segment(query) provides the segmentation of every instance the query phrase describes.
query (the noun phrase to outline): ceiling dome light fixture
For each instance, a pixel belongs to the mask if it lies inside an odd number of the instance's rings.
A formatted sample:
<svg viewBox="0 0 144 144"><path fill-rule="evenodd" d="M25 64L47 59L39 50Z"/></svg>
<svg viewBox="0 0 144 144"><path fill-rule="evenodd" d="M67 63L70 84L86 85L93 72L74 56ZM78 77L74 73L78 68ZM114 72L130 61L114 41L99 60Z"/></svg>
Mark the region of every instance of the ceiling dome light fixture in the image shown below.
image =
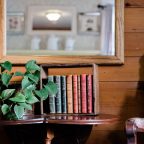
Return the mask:
<svg viewBox="0 0 144 144"><path fill-rule="evenodd" d="M50 12L46 13L46 18L47 16L48 20L52 21L56 21L59 20L61 16L60 12Z"/></svg>

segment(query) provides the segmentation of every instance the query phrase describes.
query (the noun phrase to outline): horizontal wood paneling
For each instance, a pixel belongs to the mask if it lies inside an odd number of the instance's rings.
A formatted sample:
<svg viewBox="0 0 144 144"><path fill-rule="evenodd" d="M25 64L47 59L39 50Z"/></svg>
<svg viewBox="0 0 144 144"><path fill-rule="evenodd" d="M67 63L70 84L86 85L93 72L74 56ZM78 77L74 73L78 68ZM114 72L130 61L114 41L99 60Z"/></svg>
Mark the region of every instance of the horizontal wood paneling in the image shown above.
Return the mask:
<svg viewBox="0 0 144 144"><path fill-rule="evenodd" d="M144 82L100 82L100 102L102 106L106 106L107 107L111 106L115 107L132 106L138 107L144 104L144 92L143 88L144 86Z"/></svg>
<svg viewBox="0 0 144 144"><path fill-rule="evenodd" d="M144 74L143 76L144 70L144 57L125 57L125 61L124 65L118 66L99 66L98 69L99 81L140 81L144 80ZM58 69L54 68L53 69L49 69L48 73L51 74L57 75L60 74L66 74L64 75L71 74L75 74L88 73L92 73L92 68L88 68L90 67L86 68L65 68L67 69L62 68ZM23 72L25 69L21 67L16 67L12 70L14 71L18 70ZM19 79L19 77L16 78Z"/></svg>
<svg viewBox="0 0 144 144"><path fill-rule="evenodd" d="M125 6L128 7L144 7L144 1L142 0L125 0Z"/></svg>
<svg viewBox="0 0 144 144"><path fill-rule="evenodd" d="M144 68L144 64L142 62L144 61L144 57L127 57L126 56L124 65L118 66L99 66L98 70L99 77L99 81L140 81L144 80L144 76L143 74ZM53 68L55 69L49 69L49 74L55 74L53 75L64 74L73 74L78 73L76 74L87 73L92 73L92 68L77 68L73 69L69 68L65 69L61 68L59 69ZM18 70L23 72L25 69L22 67L16 67L12 70L14 71ZM19 77L16 78L19 80Z"/></svg>
<svg viewBox="0 0 144 144"><path fill-rule="evenodd" d="M121 107L111 106L103 105L100 110L101 110L101 113L113 114L118 116L120 117L120 121L122 124L122 125L118 125L120 127L124 126L125 125L125 121L129 118L134 117L144 117L144 113L142 105L138 104L140 105L136 107L137 106L125 106Z"/></svg>
<svg viewBox="0 0 144 144"><path fill-rule="evenodd" d="M87 74L92 73L92 67L83 67L81 68L49 68L48 70L48 74L52 75L50 74L55 75L63 75L76 74L80 74L84 73Z"/></svg>
<svg viewBox="0 0 144 144"><path fill-rule="evenodd" d="M143 104L144 98L144 83L144 44L144 0L125 0L125 57L125 61L124 65L120 66L109 66L99 67L100 84L100 111L103 113L109 113L114 114L120 116L120 122L111 126L112 127L106 126L102 126L94 127L88 142L87 144L103 144L101 143L112 144L116 143L119 144L126 144L125 122L128 118L133 117L143 117L144 115L143 107L144 103ZM143 140L137 142L141 144L144 142Z"/></svg>
<svg viewBox="0 0 144 144"><path fill-rule="evenodd" d="M125 56L144 56L144 33L125 33L125 52L124 50Z"/></svg>
<svg viewBox="0 0 144 144"><path fill-rule="evenodd" d="M16 72L17 71L21 72L25 72L25 68L21 66L22 67L18 66L14 66L12 69L12 72ZM22 77L20 76L16 76L12 78L11 81L20 81Z"/></svg>
<svg viewBox="0 0 144 144"><path fill-rule="evenodd" d="M118 66L99 66L99 72L98 70L99 77L99 81L140 81L144 80L144 76L143 74L144 68L144 64L142 62L144 61L144 57L127 57L126 56L124 65ZM87 73L92 73L92 68L77 68L73 69L69 68L65 69L61 68L59 69L53 68L55 69L49 69L49 74L55 74L53 75L64 74L75 74L75 73L79 74L84 73L89 74ZM17 71L16 70L24 72L25 69L22 67L15 67L13 70L13 71ZM17 77L17 80L19 80L19 77Z"/></svg>
<svg viewBox="0 0 144 144"><path fill-rule="evenodd" d="M124 130L124 124L125 122L121 120L118 121L114 123L101 125L94 125L93 127L94 132L95 131L99 130L97 131L102 130L100 131L104 130L102 131L116 130L116 131L120 130Z"/></svg>
<svg viewBox="0 0 144 144"><path fill-rule="evenodd" d="M144 32L144 8L125 8L125 32Z"/></svg>
<svg viewBox="0 0 144 144"><path fill-rule="evenodd" d="M109 130L111 131L99 130L93 130L89 138L90 139L88 139L86 144L126 144L126 141L124 129L123 131L119 131L113 130L114 131Z"/></svg>
<svg viewBox="0 0 144 144"><path fill-rule="evenodd" d="M106 130L104 131L111 130L124 130L125 125L125 121L129 118L134 117L142 117L144 114L143 108L144 102L144 96L143 98L144 93L143 89L144 85L144 82L100 82L100 112L103 113L118 115L120 119L118 123L114 123L111 125L102 125L95 128L94 130Z"/></svg>
<svg viewBox="0 0 144 144"><path fill-rule="evenodd" d="M110 129L110 131L94 130L94 132L93 130L89 139L88 139L86 144L125 144L127 143L126 138L125 131L123 130L117 131L115 130L111 131ZM138 139L138 143L136 144L143 144L144 142L144 140L143 133L139 133Z"/></svg>
<svg viewBox="0 0 144 144"><path fill-rule="evenodd" d="M102 81L139 81L144 80L144 74L143 76L144 67L143 60L144 62L144 57L125 57L125 61L124 65L120 66L100 66L99 69L99 80Z"/></svg>

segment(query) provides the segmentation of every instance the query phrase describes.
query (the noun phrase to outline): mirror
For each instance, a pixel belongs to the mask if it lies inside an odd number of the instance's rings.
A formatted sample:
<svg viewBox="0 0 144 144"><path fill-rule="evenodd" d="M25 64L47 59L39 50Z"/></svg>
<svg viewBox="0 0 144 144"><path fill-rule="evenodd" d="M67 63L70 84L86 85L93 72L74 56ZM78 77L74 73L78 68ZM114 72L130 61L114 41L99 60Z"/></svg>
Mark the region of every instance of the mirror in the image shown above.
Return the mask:
<svg viewBox="0 0 144 144"><path fill-rule="evenodd" d="M10 60L15 63L24 63L30 59L34 59L41 63L86 63L109 64L122 64L124 61L124 57L123 34L124 29L123 22L124 0L92 0L89 2L86 0L66 0L62 1L52 0L37 0L39 1L31 0L5 0L0 0L0 8L1 12L0 15L2 20L0 24L1 34L0 39L1 49L1 53L0 57L1 61L6 60Z"/></svg>

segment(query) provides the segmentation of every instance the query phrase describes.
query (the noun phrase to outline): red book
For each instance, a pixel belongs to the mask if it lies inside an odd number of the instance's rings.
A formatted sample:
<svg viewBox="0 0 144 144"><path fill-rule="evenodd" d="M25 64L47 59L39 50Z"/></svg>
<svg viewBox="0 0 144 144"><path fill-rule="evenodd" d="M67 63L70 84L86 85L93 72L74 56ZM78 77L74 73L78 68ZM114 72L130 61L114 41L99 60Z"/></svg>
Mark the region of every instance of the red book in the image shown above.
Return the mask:
<svg viewBox="0 0 144 144"><path fill-rule="evenodd" d="M92 75L90 74L88 75L87 76L87 107L88 113L92 113Z"/></svg>
<svg viewBox="0 0 144 144"><path fill-rule="evenodd" d="M78 113L82 113L81 108L81 86L80 75L78 75Z"/></svg>
<svg viewBox="0 0 144 144"><path fill-rule="evenodd" d="M82 74L81 77L81 100L82 104L81 102L82 109L81 107L82 110L82 113L87 113L87 99L86 86L86 74Z"/></svg>
<svg viewBox="0 0 144 144"><path fill-rule="evenodd" d="M74 113L78 113L78 76L77 75L73 75L73 111Z"/></svg>

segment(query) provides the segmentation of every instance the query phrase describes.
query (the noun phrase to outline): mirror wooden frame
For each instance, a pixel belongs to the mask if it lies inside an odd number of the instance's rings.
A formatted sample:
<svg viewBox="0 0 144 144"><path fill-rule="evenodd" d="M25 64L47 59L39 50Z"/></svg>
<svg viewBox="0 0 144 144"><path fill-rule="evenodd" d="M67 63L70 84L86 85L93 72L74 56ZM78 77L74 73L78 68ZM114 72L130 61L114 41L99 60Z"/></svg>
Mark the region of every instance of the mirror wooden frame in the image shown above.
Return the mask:
<svg viewBox="0 0 144 144"><path fill-rule="evenodd" d="M16 64L22 64L27 62L28 60L33 59L37 61L37 63L41 64L44 63L93 63L100 64L104 65L113 64L119 65L124 63L124 0L115 0L115 9L116 13L115 22L116 26L115 43L116 55L114 56L95 56L91 55L87 56L32 56L23 56L13 55L15 56L6 55L6 41L6 32L5 23L6 7L5 0L0 0L0 62L2 62L8 60Z"/></svg>

